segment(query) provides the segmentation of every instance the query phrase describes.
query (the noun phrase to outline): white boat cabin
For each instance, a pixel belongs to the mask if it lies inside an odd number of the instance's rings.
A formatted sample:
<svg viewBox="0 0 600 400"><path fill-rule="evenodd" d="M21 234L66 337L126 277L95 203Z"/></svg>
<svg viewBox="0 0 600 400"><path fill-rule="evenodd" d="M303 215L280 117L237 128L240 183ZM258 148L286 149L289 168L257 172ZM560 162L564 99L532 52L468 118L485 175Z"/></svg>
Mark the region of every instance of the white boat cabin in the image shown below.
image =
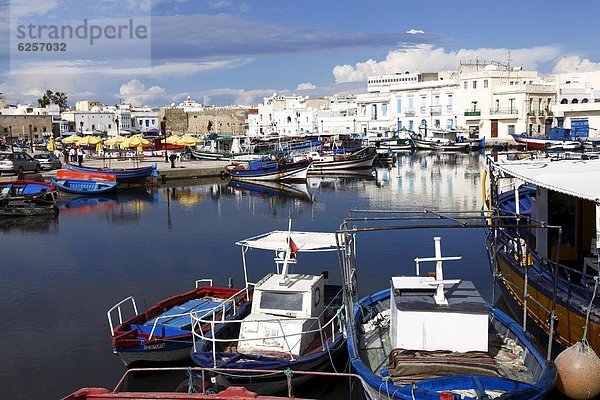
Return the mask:
<svg viewBox="0 0 600 400"><path fill-rule="evenodd" d="M242 246L243 254L250 248L256 248L276 251L274 260L278 272L269 274L255 284L251 313L241 323L237 348L240 353L263 354L284 353L294 358L304 354L323 324L325 277L321 275L315 275L303 273L288 273L290 266L296 264L296 252L312 252L335 251L337 247L335 233L280 231L276 231L237 243Z"/></svg>
<svg viewBox="0 0 600 400"><path fill-rule="evenodd" d="M441 257L441 238L435 237L435 257L415 259L416 265L416 276L399 276L391 278L390 315L390 340L392 348L429 351L444 350L457 352L478 351L488 352L488 309L483 299L471 281L445 280L443 274L443 261L460 260L462 257ZM436 262L435 276L420 276L420 265L424 262Z"/></svg>

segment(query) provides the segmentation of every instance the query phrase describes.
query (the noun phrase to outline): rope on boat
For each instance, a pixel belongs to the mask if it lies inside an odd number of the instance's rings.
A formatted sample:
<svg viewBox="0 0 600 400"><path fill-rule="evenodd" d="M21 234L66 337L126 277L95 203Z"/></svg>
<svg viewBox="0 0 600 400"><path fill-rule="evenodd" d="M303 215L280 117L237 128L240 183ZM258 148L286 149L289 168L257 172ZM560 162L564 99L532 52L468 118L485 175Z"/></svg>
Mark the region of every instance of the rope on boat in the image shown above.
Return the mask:
<svg viewBox="0 0 600 400"><path fill-rule="evenodd" d="M589 343L587 339L587 334L589 325L589 321L592 307L594 302L598 287L600 283L600 277L595 275L594 279L595 283L594 286L594 290L592 295L591 300L587 308L585 326L584 324L583 336L581 342L585 345L589 346Z"/></svg>

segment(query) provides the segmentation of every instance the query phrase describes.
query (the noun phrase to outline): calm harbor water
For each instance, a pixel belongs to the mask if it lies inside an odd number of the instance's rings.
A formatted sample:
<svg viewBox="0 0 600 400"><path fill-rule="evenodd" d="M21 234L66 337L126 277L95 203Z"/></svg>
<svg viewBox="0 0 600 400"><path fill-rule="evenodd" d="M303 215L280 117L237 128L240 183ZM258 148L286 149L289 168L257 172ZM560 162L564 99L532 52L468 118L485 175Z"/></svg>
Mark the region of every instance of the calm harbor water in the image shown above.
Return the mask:
<svg viewBox="0 0 600 400"><path fill-rule="evenodd" d="M1 349L0 377L2 398L24 399L34 396L51 399L59 398L83 386L113 387L124 371L121 361L112 352L106 311L123 298L134 295L140 307L191 289L196 279L213 278L216 285L225 285L231 276L236 286L243 285L240 250L234 241L276 229L286 229L289 214L295 230L334 231L350 209L406 209L471 210L480 209L480 189L483 158L476 154L428 154L400 155L397 165L388 169L377 167L373 175L310 178L307 185L295 185L281 192L269 187L260 193L247 187L233 187L221 180L186 185L178 182L157 189L122 192L115 198L90 199L71 197L61 197L61 212L58 220L0 221L0 240L2 244L2 259L0 320L4 321ZM414 258L433 255L433 236L441 235L444 255L463 255L463 261L446 264L446 277L473 280L485 297L491 298L491 280L487 264L482 230L454 231L419 231L366 234L358 238L359 287L362 295L388 287L390 275L414 272ZM301 256L295 270L316 273L329 269L331 281L338 281L337 255L333 254ZM256 251L249 255L250 280L255 280L274 269L272 254Z"/></svg>

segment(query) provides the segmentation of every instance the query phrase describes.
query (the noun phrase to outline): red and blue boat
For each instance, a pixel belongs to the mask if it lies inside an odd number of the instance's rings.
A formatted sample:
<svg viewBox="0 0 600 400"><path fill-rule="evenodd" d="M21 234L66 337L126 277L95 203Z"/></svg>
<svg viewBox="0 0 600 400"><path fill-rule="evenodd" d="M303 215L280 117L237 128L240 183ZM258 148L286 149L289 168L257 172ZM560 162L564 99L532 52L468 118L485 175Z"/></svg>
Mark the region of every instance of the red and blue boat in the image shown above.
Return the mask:
<svg viewBox="0 0 600 400"><path fill-rule="evenodd" d="M83 173L75 171L65 170L58 170L56 177L52 177L52 184L62 191L73 194L92 195L108 194L117 190L117 184L115 175L101 174L91 174L97 176L92 176L88 173Z"/></svg>
<svg viewBox="0 0 600 400"><path fill-rule="evenodd" d="M112 339L113 350L122 360L126 366L136 363L144 362L149 363L179 361L188 359L192 343L192 326L190 314L194 313L213 322L202 325L199 329L202 329L205 335L217 338L226 326L224 322L228 320L242 318L247 314L252 295L252 289L236 289L212 286L212 280L198 280L195 289L163 300L143 312L139 312L134 298L130 296L113 306L107 313ZM123 313L133 311L134 316L126 320L122 319ZM201 281L209 281L209 286L198 286ZM115 314L120 322L116 325L112 322Z"/></svg>

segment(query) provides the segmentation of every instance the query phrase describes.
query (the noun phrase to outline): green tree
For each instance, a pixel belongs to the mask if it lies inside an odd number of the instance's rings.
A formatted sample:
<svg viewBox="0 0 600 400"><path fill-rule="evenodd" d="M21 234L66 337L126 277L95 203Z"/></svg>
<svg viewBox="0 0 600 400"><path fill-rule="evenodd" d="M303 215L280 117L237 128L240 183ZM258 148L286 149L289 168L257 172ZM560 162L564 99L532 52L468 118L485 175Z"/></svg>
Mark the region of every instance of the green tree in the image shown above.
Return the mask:
<svg viewBox="0 0 600 400"><path fill-rule="evenodd" d="M50 90L47 90L38 101L38 105L41 107L46 107L51 104L55 104L59 106L61 110L67 109L67 96L65 92L54 92Z"/></svg>

